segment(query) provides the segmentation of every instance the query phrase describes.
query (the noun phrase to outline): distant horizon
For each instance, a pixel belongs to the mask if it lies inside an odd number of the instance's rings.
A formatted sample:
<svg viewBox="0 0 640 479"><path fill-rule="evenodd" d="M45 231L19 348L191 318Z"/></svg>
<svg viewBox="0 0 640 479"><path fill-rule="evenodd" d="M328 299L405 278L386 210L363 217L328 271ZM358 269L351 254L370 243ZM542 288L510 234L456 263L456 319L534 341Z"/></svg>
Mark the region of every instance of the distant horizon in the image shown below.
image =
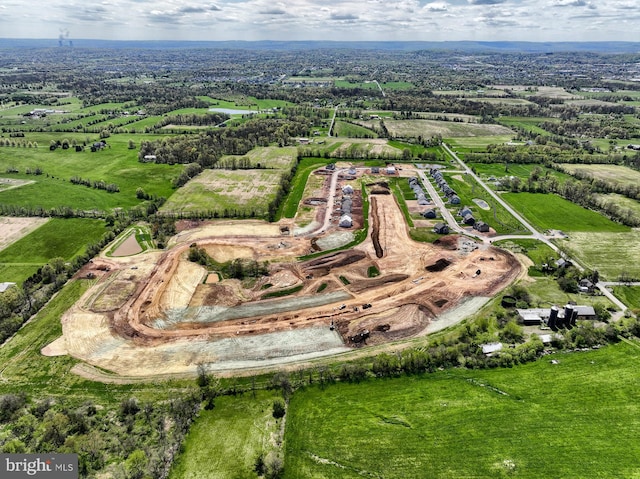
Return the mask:
<svg viewBox="0 0 640 479"><path fill-rule="evenodd" d="M445 40L439 41L417 40L254 40L162 40L155 39L139 40L80 38L70 40L54 38L0 38L0 49L20 47L65 49L72 48L114 48L126 46L133 46L163 48L200 47L223 45L227 48L253 47L257 49L285 50L301 47L305 49L341 47L366 48L407 51L422 49L452 49L470 51L493 51L535 53L556 53L576 51L588 52L640 54L640 41L527 41L515 40L493 41L467 40Z"/></svg>

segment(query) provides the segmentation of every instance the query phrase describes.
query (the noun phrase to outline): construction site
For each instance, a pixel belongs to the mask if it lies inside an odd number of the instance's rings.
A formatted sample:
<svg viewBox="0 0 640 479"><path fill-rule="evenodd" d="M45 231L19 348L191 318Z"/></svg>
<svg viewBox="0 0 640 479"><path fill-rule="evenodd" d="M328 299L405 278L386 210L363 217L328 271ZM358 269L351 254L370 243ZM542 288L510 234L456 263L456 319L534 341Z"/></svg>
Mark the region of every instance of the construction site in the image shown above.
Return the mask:
<svg viewBox="0 0 640 479"><path fill-rule="evenodd" d="M364 218L361 188L356 188L351 203L352 230L368 224L367 238L352 248L322 254L317 245L324 239L346 232L339 209L346 179L338 174L326 175L322 196L314 195L314 203L318 205L315 226L301 233L289 219L274 224L256 220L183 223L165 251L151 250L123 257L100 255L79 274L96 282L62 318L63 336L42 350L47 355L67 354L86 362L75 370L87 376L100 369L128 378L194 374L199 364L218 372L266 368L290 364L428 334L460 321L515 279L522 267L511 253L458 235L445 235L433 243L417 243L410 238L404 216L395 198L381 182L362 190L368 194L368 218ZM264 265L265 273L247 280L233 279L187 259L191 248L202 248L217 265L239 260ZM359 178L347 177L352 185Z"/></svg>

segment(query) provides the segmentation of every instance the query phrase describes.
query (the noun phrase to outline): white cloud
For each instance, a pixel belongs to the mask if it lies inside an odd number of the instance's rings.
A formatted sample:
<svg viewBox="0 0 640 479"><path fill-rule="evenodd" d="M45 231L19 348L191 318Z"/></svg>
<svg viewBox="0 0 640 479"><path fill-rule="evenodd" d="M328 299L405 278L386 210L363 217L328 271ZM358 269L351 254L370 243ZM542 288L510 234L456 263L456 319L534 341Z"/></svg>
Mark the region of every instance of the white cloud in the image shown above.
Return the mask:
<svg viewBox="0 0 640 479"><path fill-rule="evenodd" d="M70 28L72 38L224 40L229 39L252 40L270 39L277 40L487 40L565 41L570 40L618 40L637 41L638 0L609 0L603 3L592 0L292 0L118 0L102 0L92 3L80 0L14 0L1 0L2 37L46 37L57 39L60 28Z"/></svg>

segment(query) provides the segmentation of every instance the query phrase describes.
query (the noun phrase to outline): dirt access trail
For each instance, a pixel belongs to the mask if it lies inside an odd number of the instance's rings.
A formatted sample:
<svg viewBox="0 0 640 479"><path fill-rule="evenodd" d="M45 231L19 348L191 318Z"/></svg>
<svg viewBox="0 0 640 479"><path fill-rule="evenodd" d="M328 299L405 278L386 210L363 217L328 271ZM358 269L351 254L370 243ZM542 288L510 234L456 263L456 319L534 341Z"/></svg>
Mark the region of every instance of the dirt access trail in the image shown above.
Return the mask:
<svg viewBox="0 0 640 479"><path fill-rule="evenodd" d="M249 226L215 223L183 231L172 240L172 247L164 252L149 252L125 258L110 258L108 271L62 319L63 335L50 350L71 355L97 367L128 377L194 374L198 364L205 364L212 372L274 367L339 353L354 348L412 337L425 333L436 318L474 297L490 297L509 284L520 272L520 263L509 253L487 245L469 248L452 234L435 245L410 240L403 215L392 194L371 196L369 224L373 225L366 240L355 248L299 263L296 258L309 250L310 239L280 235L277 225L253 223ZM186 260L186 252L193 241L219 259L243 258L269 262L269 275L251 283L226 279L218 283L206 284L207 270ZM282 298L262 299L265 291L286 290L296 289Z"/></svg>

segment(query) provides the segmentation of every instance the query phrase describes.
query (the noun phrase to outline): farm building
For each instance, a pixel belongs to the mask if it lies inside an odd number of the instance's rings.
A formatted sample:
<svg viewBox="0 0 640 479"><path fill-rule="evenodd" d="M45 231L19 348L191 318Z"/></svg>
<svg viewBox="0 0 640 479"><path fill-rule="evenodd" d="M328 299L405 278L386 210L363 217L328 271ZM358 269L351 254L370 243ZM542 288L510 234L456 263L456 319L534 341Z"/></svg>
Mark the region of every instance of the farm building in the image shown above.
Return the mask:
<svg viewBox="0 0 640 479"><path fill-rule="evenodd" d="M447 234L449 233L449 229L447 224L443 223L437 223L434 227L434 232L440 234Z"/></svg>
<svg viewBox="0 0 640 479"><path fill-rule="evenodd" d="M589 306L572 305L568 304L561 311L556 305L548 309L537 308L531 309L517 309L518 315L525 325L537 325L545 323L553 329L555 328L570 327L577 319L588 320L596 320L597 316L593 307Z"/></svg>
<svg viewBox="0 0 640 479"><path fill-rule="evenodd" d="M590 293L593 291L594 287L593 283L589 280L589 279L585 278L579 281L579 291L583 293Z"/></svg>
<svg viewBox="0 0 640 479"><path fill-rule="evenodd" d="M477 231L485 233L490 231L490 228L488 224L482 221L476 221L473 227Z"/></svg>
<svg viewBox="0 0 640 479"><path fill-rule="evenodd" d="M351 185L347 185L342 188L342 190L343 194L347 194L349 195L354 193L354 190L352 186Z"/></svg>
<svg viewBox="0 0 640 479"><path fill-rule="evenodd" d="M435 209L429 209L422 213L422 216L429 219L433 219L437 217L437 214Z"/></svg>
<svg viewBox="0 0 640 479"><path fill-rule="evenodd" d="M348 228L352 227L353 223L351 216L345 214L340 218L339 225L339 226L344 228Z"/></svg>

